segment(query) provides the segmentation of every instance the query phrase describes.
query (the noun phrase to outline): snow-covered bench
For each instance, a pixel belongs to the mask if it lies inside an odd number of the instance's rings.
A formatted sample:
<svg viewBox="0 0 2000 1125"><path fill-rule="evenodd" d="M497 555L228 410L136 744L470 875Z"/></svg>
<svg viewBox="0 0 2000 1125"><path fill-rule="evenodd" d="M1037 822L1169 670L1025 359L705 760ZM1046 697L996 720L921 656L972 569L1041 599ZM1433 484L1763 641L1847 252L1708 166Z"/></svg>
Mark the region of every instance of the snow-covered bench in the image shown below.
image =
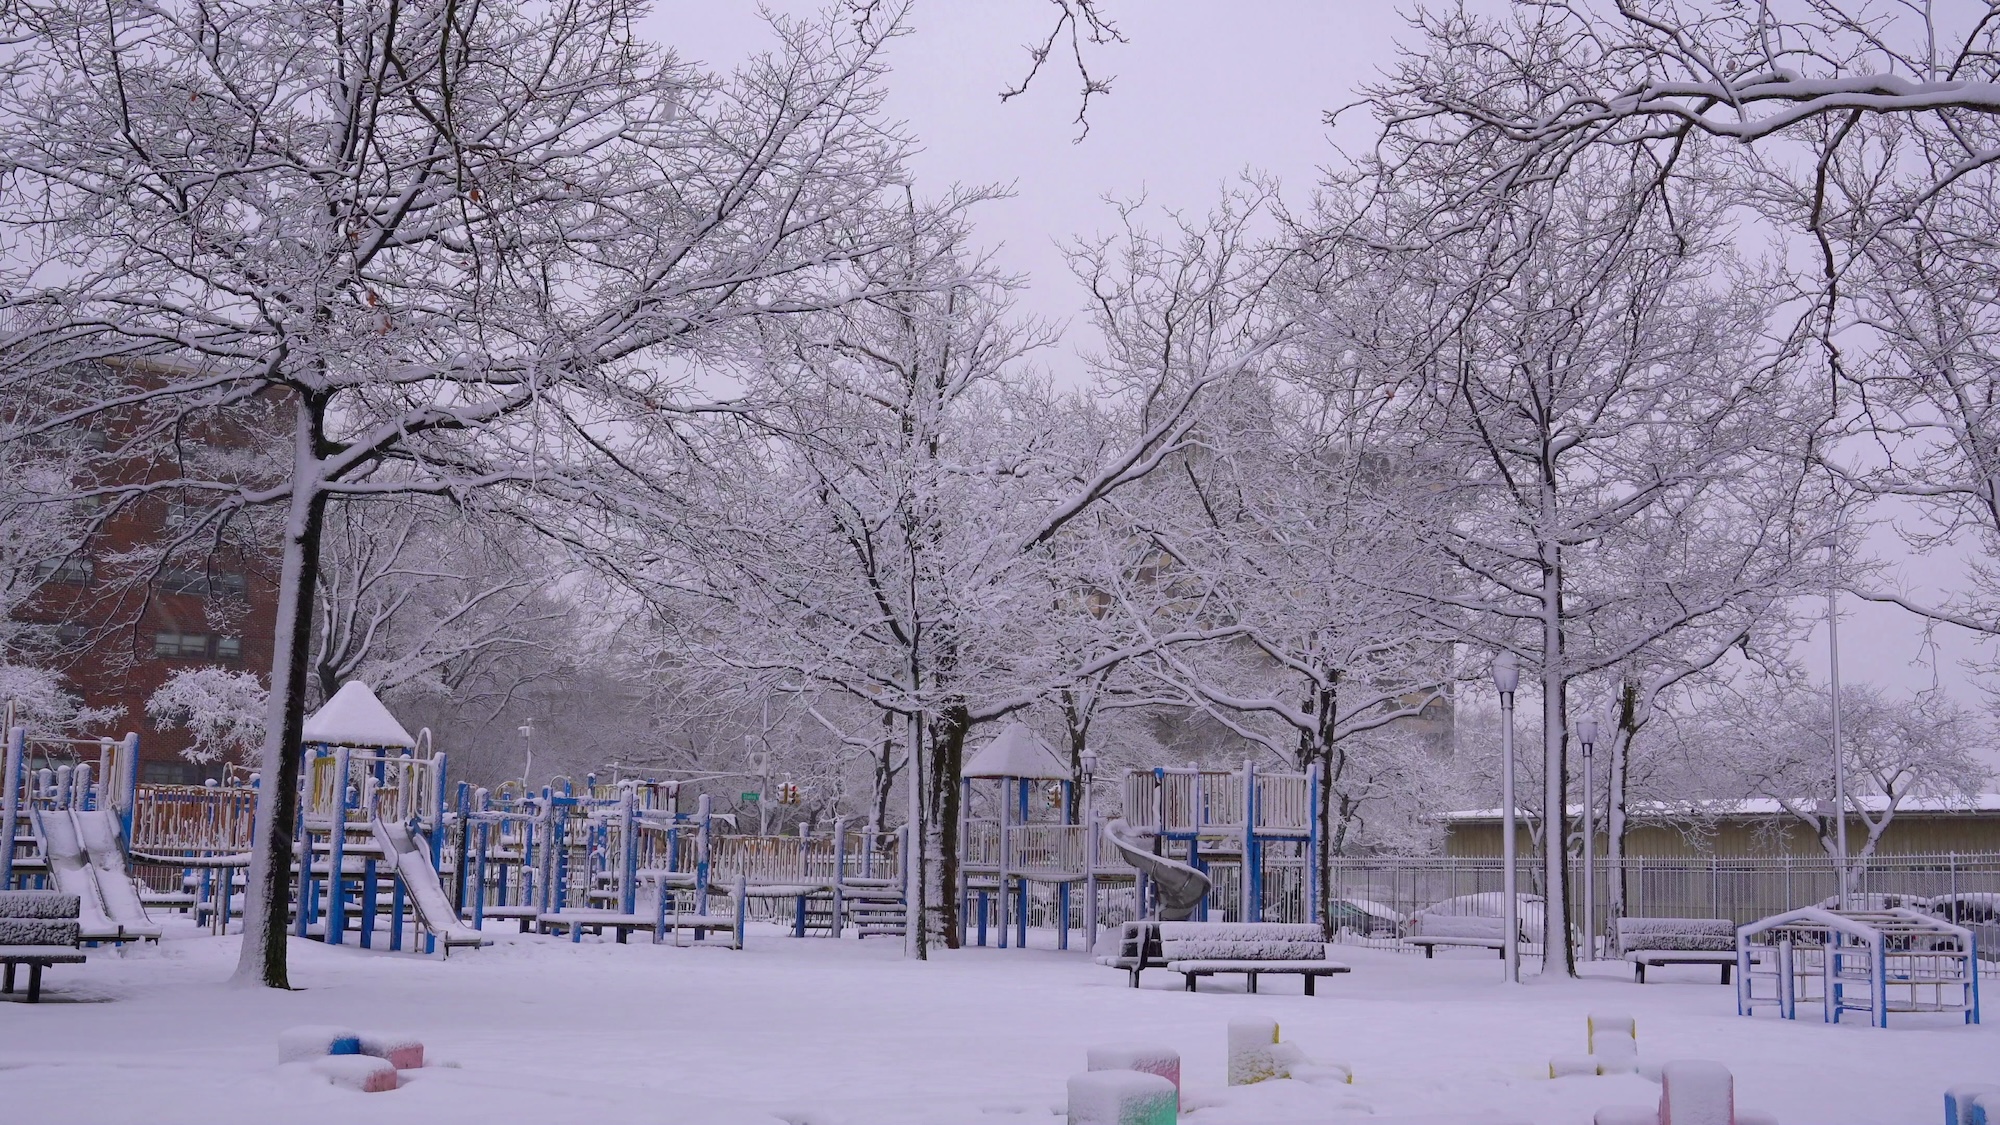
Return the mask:
<svg viewBox="0 0 2000 1125"><path fill-rule="evenodd" d="M1322 931L1315 925L1268 923L1134 922L1125 924L1120 934L1118 954L1098 957L1098 963L1127 970L1132 988L1137 987L1144 968L1159 967L1184 975L1186 991L1196 991L1199 977L1240 973L1248 978L1248 992L1257 992L1257 977L1268 974L1298 975L1303 979L1304 994L1313 995L1316 978L1351 971L1346 965L1326 960Z"/></svg>
<svg viewBox="0 0 2000 1125"><path fill-rule="evenodd" d="M1504 920L1497 917L1420 912L1414 918L1414 932L1405 939L1408 944L1423 948L1426 958L1433 958L1437 946L1491 948L1504 958Z"/></svg>
<svg viewBox="0 0 2000 1125"><path fill-rule="evenodd" d="M1629 917L1615 920L1615 936L1619 956L1634 964L1636 982L1644 984L1647 967L1671 964L1712 964L1720 967L1722 985L1730 984L1732 967L1736 964L1736 925L1725 919L1691 918L1641 918Z"/></svg>
<svg viewBox="0 0 2000 1125"><path fill-rule="evenodd" d="M27 1003L39 1002L42 970L46 965L83 962L87 959L80 949L80 901L76 896L46 891L0 891L0 964L4 964L4 986L0 992L13 993L17 964L29 965Z"/></svg>

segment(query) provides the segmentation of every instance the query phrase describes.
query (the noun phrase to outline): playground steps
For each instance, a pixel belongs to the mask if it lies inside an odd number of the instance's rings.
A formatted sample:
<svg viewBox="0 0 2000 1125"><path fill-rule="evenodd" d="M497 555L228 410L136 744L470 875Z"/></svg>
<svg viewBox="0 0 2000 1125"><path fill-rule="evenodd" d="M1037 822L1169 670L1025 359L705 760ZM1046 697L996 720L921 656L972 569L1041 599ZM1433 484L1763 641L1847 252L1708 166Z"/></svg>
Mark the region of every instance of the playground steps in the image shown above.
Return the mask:
<svg viewBox="0 0 2000 1125"><path fill-rule="evenodd" d="M848 924L860 938L875 936L903 936L906 923L906 905L900 892L886 892L875 895L849 893L844 896Z"/></svg>

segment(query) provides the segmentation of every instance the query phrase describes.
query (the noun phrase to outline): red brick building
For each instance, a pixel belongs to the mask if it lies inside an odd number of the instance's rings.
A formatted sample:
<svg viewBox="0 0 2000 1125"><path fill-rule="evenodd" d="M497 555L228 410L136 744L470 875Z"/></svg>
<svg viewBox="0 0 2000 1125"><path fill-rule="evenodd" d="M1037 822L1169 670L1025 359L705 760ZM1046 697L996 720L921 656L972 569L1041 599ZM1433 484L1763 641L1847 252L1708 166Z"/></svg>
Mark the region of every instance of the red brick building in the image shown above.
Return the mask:
<svg viewBox="0 0 2000 1125"><path fill-rule="evenodd" d="M210 665L251 672L268 681L276 601L274 559L255 544L260 520L237 518L219 535L206 526L191 534L205 511L170 492L98 502L106 510L93 535L71 555L42 563L40 590L14 612L18 621L40 625L34 649L10 656L60 673L86 706L122 708L107 734L139 733L142 782L191 783L221 774L221 763L198 764L186 761L187 732L158 728L146 714L146 701L176 669ZM85 436L87 447L103 451L80 486L134 485L172 480L182 471L178 455L130 454L114 420ZM230 419L194 419L174 448L251 453L266 413L253 407ZM185 535L188 544L167 551Z"/></svg>

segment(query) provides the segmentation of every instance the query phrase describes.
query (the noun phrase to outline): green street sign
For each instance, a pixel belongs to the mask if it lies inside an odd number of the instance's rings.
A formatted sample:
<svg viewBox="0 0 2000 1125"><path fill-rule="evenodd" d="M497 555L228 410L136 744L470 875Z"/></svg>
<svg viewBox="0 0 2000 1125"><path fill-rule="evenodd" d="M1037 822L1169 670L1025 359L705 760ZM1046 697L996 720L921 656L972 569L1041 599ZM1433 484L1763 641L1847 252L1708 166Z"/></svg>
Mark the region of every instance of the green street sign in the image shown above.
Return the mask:
<svg viewBox="0 0 2000 1125"><path fill-rule="evenodd" d="M741 801L745 803L757 803L760 799L760 795L755 792L742 792L740 796Z"/></svg>

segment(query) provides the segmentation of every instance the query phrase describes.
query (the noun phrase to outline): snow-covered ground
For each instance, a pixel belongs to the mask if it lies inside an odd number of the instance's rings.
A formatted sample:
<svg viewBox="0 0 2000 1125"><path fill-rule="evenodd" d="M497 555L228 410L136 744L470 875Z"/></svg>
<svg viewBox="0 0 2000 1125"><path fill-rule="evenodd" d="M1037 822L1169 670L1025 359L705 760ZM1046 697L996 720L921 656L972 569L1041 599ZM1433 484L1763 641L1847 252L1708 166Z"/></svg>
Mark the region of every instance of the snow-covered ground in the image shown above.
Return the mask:
<svg viewBox="0 0 2000 1125"><path fill-rule="evenodd" d="M1059 1121L1065 1083L1094 1043L1160 1043L1182 1052L1189 1125L1239 1125L1496 1112L1479 1120L1584 1124L1601 1104L1654 1102L1658 1088L1636 1076L1547 1079L1549 1056L1582 1054L1587 1011L1634 1013L1642 1059L1715 1058L1735 1070L1739 1105L1772 1111L1787 1125L1934 1123L1947 1084L2000 1080L2000 1030L1910 1016L1888 1030L1739 1018L1711 968L1657 970L1658 983L1635 986L1617 965L1595 966L1592 979L1501 986L1495 960L1470 953L1421 956L1342 947L1353 973L1324 981L1312 999L1291 979L1268 980L1263 995L1244 995L1239 978L1217 978L1189 996L1167 972L1150 973L1144 990L1070 952L974 949L912 964L894 941L797 940L754 929L745 952L501 936L497 946L444 961L294 941L291 994L227 986L238 939L209 937L175 921L158 949L93 953L88 965L52 968L42 1006L0 1005L0 1120L12 1122L393 1123L572 1121L850 1125L1008 1125ZM445 1065L411 1073L400 1091L367 1095L325 1087L275 1066L276 1033L301 1022L414 1032ZM1232 1018L1272 1017L1311 1058L1352 1066L1355 1084L1328 1088L1287 1081L1231 1089L1224 1086L1225 1026Z"/></svg>

